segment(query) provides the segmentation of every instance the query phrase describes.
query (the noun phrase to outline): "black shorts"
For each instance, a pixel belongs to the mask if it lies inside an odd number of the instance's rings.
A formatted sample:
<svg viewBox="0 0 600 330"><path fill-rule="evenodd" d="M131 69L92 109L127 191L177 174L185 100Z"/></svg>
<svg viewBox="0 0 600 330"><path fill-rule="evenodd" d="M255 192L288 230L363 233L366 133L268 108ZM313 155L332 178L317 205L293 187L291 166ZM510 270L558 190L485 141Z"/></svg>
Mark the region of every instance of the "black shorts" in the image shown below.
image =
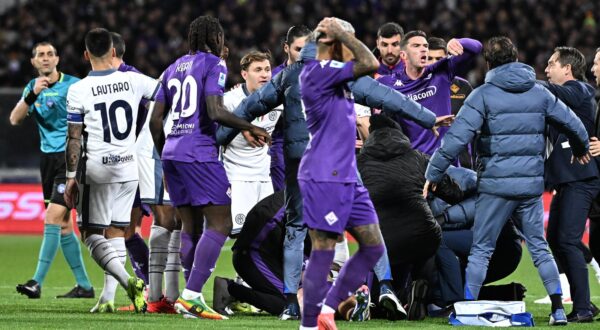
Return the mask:
<svg viewBox="0 0 600 330"><path fill-rule="evenodd" d="M42 153L40 164L40 170L41 174L44 200L46 207L51 203L58 204L66 207L66 204L64 200L64 196L66 177L66 171L65 152L58 152L56 153Z"/></svg>

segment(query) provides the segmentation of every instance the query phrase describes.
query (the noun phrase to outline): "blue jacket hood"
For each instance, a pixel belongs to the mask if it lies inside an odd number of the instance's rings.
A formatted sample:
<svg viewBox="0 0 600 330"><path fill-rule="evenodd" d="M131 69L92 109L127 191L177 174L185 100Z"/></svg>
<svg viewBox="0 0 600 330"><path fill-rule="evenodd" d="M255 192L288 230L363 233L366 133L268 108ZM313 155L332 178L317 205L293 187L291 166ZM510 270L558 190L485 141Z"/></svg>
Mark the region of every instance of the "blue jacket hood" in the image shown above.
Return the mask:
<svg viewBox="0 0 600 330"><path fill-rule="evenodd" d="M507 92L514 93L521 93L530 90L536 83L534 70L531 66L517 62L513 62L502 65L491 70L486 74L485 83L488 83L498 87Z"/></svg>
<svg viewBox="0 0 600 330"><path fill-rule="evenodd" d="M317 46L315 42L306 42L300 53L300 59L303 60L311 59L315 59L317 54Z"/></svg>

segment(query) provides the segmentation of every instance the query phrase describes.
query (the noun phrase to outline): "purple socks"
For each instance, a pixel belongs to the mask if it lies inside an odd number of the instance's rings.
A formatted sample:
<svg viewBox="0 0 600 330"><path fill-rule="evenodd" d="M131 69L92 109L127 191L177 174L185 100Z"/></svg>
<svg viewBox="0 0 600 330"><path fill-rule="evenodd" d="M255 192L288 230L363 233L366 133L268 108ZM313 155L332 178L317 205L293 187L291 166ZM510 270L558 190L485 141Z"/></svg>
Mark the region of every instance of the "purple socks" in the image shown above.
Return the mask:
<svg viewBox="0 0 600 330"><path fill-rule="evenodd" d="M143 280L148 285L148 273L149 255L149 251L148 247L142 237L137 233L133 233L135 234L125 241L125 243L129 256L132 267L137 277Z"/></svg>
<svg viewBox="0 0 600 330"><path fill-rule="evenodd" d="M355 293L355 292L366 280L369 273L378 261L385 251L384 245L375 246L360 247L358 251L348 260L342 269L337 279L327 295L325 300L325 304L335 310L336 310L340 303Z"/></svg>
<svg viewBox="0 0 600 330"><path fill-rule="evenodd" d="M195 252L198 241L198 237L196 236L182 231L181 235L180 256L184 274L184 278L187 284L190 274L193 265Z"/></svg>
<svg viewBox="0 0 600 330"><path fill-rule="evenodd" d="M202 292L203 286L210 276L214 269L222 248L226 240L227 236L210 229L206 229L203 233L196 247L193 265L186 285L186 289L196 292Z"/></svg>
<svg viewBox="0 0 600 330"><path fill-rule="evenodd" d="M320 313L323 301L329 288L327 284L327 278L333 261L335 250L312 250L307 266L304 273L303 282L303 312L301 321L301 325L307 327L317 327L317 319Z"/></svg>

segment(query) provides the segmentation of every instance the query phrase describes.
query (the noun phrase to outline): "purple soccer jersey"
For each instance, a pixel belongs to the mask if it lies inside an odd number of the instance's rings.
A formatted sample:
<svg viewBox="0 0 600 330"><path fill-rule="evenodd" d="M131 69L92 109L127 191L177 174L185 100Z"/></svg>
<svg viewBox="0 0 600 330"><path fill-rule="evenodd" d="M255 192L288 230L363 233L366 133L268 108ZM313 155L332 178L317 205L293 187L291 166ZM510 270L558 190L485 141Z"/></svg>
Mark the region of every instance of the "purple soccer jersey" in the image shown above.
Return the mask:
<svg viewBox="0 0 600 330"><path fill-rule="evenodd" d="M380 60L380 65L376 73L376 77L397 74L403 71L404 71L404 61L400 60L393 66L389 66L385 64Z"/></svg>
<svg viewBox="0 0 600 330"><path fill-rule="evenodd" d="M138 116L136 120L137 125L136 126L136 137L138 136L143 128L148 114L148 110L146 106L149 102L149 101L143 98L140 102L138 109ZM125 64L124 62L120 64L117 70L123 72L127 72L131 71L142 74L138 69L133 66ZM139 198L139 193L136 197L136 199Z"/></svg>
<svg viewBox="0 0 600 330"><path fill-rule="evenodd" d="M283 116L281 116L271 135L272 139L272 143L269 149L269 154L271 157L271 177L274 189L274 191L279 191L284 189L285 185L285 174L284 151ZM280 72L287 67L287 60L283 62L283 63L272 69L272 77L275 77Z"/></svg>
<svg viewBox="0 0 600 330"><path fill-rule="evenodd" d="M299 77L302 98L310 139L299 166L298 179L303 180L312 180L316 182L357 182L355 148L356 117L352 95L345 83L354 79L353 72L354 62L343 63L331 60L307 60Z"/></svg>
<svg viewBox="0 0 600 330"><path fill-rule="evenodd" d="M434 112L438 116L451 115L451 108L450 87L455 76L465 72L468 68L471 59L481 52L482 46L480 42L472 39L463 38L458 40L464 48L464 54L457 56L449 56L425 68L422 76L414 80L407 76L404 66L402 70L392 75L377 77L379 82L395 89ZM430 155L438 149L442 139L449 127L442 127L438 129L440 135L437 139L432 132L423 128L414 122L395 116L395 120L401 125L404 132L409 138L413 148Z"/></svg>
<svg viewBox="0 0 600 330"><path fill-rule="evenodd" d="M218 149L215 137L217 123L209 118L206 106L206 97L214 95L223 96L227 71L224 61L209 53L198 52L194 54L184 55L178 59L165 70L162 77L161 87L157 95L156 100L165 104L172 111L173 127L166 139L162 156L162 160L174 160L182 162L205 162L218 161Z"/></svg>
<svg viewBox="0 0 600 330"><path fill-rule="evenodd" d="M281 64L277 66L272 69L272 78L280 72L284 70L287 66L287 60Z"/></svg>

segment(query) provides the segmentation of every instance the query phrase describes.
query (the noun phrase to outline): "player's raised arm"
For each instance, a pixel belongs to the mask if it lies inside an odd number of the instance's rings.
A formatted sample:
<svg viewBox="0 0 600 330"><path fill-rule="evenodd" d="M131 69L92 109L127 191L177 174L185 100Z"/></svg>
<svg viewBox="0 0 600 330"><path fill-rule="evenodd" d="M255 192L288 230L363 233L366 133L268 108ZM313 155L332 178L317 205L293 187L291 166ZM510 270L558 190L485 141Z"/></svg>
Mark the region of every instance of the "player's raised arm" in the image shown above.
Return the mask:
<svg viewBox="0 0 600 330"><path fill-rule="evenodd" d="M380 66L378 61L370 50L350 32L347 32L341 25L337 19L333 18L324 18L319 24L316 29L317 32L325 34L325 36L320 38L320 42L327 44L333 42L334 40L338 40L351 51L354 56L355 63L353 69L354 77L357 78L366 75L374 74Z"/></svg>

